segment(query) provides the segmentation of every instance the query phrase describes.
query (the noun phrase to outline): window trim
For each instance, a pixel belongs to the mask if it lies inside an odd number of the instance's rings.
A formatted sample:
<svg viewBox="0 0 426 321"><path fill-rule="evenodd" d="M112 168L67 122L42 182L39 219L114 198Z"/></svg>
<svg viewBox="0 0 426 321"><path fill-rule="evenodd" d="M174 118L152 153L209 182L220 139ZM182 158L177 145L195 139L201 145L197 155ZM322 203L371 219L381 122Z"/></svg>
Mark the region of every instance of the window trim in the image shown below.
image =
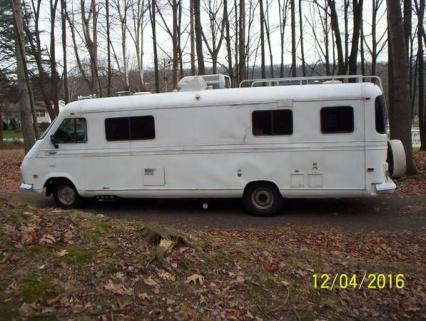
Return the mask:
<svg viewBox="0 0 426 321"><path fill-rule="evenodd" d="M320 108L320 126L321 134L325 135L342 134L351 134L355 132L355 116L354 107L350 105L340 105L336 106L325 106ZM323 111L327 109L335 109L338 108L350 108L352 112L352 126L350 132L349 130L331 131L324 131L322 118L323 120Z"/></svg>
<svg viewBox="0 0 426 321"><path fill-rule="evenodd" d="M251 119L252 135L255 137L263 137L284 136L292 136L294 132L294 123L293 110L289 108L284 108L286 109L261 109L253 110L251 115ZM289 111L291 116L291 132L288 134L273 134L275 133L269 134L257 134L254 132L255 128L253 125L254 123L254 117L255 113L264 112L269 112L270 114L270 119L272 132L276 131L275 130L274 125L274 119L273 114L274 112L278 112L281 111Z"/></svg>

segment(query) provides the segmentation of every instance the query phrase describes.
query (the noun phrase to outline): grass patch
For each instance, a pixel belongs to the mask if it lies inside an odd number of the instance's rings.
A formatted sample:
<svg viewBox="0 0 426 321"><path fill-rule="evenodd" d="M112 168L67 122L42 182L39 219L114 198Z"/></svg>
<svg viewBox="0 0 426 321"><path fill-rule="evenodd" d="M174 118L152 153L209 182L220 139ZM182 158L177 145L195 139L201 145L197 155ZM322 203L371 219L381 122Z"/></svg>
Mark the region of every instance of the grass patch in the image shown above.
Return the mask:
<svg viewBox="0 0 426 321"><path fill-rule="evenodd" d="M210 252L210 254L208 257L208 259L209 263L215 266L223 266L225 262L229 261L227 256L224 252L220 252L216 251L217 252Z"/></svg>
<svg viewBox="0 0 426 321"><path fill-rule="evenodd" d="M3 137L9 139L19 139L23 137L21 131L13 130L3 130Z"/></svg>
<svg viewBox="0 0 426 321"><path fill-rule="evenodd" d="M16 317L19 316L19 305L15 302L2 302L0 305L0 321L16 321L20 319L20 318Z"/></svg>
<svg viewBox="0 0 426 321"><path fill-rule="evenodd" d="M39 280L27 280L22 283L22 286L19 292L19 296L26 302L33 302L38 299L45 301L50 298L55 297L56 293L52 293L53 285L50 279L46 278L42 278Z"/></svg>
<svg viewBox="0 0 426 321"><path fill-rule="evenodd" d="M112 228L112 226L108 224L104 223L99 223L96 227L96 231L101 234L109 234L111 232Z"/></svg>
<svg viewBox="0 0 426 321"><path fill-rule="evenodd" d="M36 244L36 245L31 246L29 249L30 253L31 253L38 256L46 256L50 254L50 250L48 247L41 245Z"/></svg>
<svg viewBox="0 0 426 321"><path fill-rule="evenodd" d="M68 252L67 255L63 257L65 259L67 263L74 264L86 263L93 260L95 258L95 254L94 251L85 249L81 249L76 247L67 247L64 249Z"/></svg>

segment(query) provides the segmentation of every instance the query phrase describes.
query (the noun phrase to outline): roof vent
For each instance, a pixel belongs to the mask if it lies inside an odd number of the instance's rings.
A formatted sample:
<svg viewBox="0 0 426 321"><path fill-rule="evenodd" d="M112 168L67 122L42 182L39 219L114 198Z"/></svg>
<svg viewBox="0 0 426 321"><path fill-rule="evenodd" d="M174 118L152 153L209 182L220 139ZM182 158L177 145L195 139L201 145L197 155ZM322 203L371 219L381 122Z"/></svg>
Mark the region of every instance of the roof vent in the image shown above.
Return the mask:
<svg viewBox="0 0 426 321"><path fill-rule="evenodd" d="M207 89L207 84L205 80L200 76L189 76L182 78L178 83L178 87L180 91L198 91Z"/></svg>

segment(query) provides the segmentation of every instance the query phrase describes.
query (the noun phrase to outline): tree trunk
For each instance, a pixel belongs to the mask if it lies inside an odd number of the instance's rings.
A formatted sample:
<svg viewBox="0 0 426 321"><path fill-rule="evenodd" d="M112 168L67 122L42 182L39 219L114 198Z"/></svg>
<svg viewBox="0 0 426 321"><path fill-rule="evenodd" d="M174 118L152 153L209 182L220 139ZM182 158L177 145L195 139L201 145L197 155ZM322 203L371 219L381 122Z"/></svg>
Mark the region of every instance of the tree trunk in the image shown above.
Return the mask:
<svg viewBox="0 0 426 321"><path fill-rule="evenodd" d="M193 0L194 8L194 15L195 31L196 47L198 66L198 74L200 75L204 75L205 73L204 57L203 53L202 38L202 29L200 11L200 0Z"/></svg>
<svg viewBox="0 0 426 321"><path fill-rule="evenodd" d="M426 99L425 95L424 64L423 36L425 31L423 23L421 23L424 19L425 4L425 0L420 0L420 4L418 10L418 28L417 32L418 50L418 89L419 87L418 98L419 122L419 126L421 145L420 150L426 151Z"/></svg>
<svg viewBox="0 0 426 321"><path fill-rule="evenodd" d="M178 20L178 5L176 0L172 0L172 20L173 18L172 25L173 30L172 45L173 54L172 63L172 83L173 89L177 89L177 83L178 59L179 55L178 48Z"/></svg>
<svg viewBox="0 0 426 321"><path fill-rule="evenodd" d="M25 62L25 37L23 23L22 5L20 0L11 0L15 22L15 44L17 68L17 91L18 103L20 111L21 124L21 128L24 140L24 146L26 154L29 151L35 142L35 135L31 113L30 98L26 82L25 69L26 60Z"/></svg>
<svg viewBox="0 0 426 321"><path fill-rule="evenodd" d="M110 27L110 23L109 4L109 0L105 0L106 16L106 27L107 47L107 96L111 98L112 92L112 77L111 58L111 46Z"/></svg>
<svg viewBox="0 0 426 321"><path fill-rule="evenodd" d="M224 10L224 14L225 34L225 38L227 55L228 65L228 75L230 76L231 84L233 84L235 80L234 77L232 59L231 41L230 32L230 24L229 22L227 0L223 0Z"/></svg>
<svg viewBox="0 0 426 321"><path fill-rule="evenodd" d="M360 33L361 31L360 40L360 47L361 65L361 73L362 75L366 75L365 62L365 54L364 41L365 37L364 32L364 25L363 14L363 10L361 10L361 22Z"/></svg>
<svg viewBox="0 0 426 321"><path fill-rule="evenodd" d="M264 31L264 22L265 18L264 15L263 0L259 0L260 21L260 36L261 56L261 78L266 78L266 74L265 57L265 50Z"/></svg>
<svg viewBox="0 0 426 321"><path fill-rule="evenodd" d="M292 72L292 77L296 77L297 76L296 63L296 31L295 12L295 0L291 0L291 30L292 52L292 68L291 66Z"/></svg>
<svg viewBox="0 0 426 321"><path fill-rule="evenodd" d="M160 92L159 71L158 57L157 48L156 24L156 0L151 0L150 3L150 16L152 32L153 50L154 65L155 83L155 90L158 94Z"/></svg>
<svg viewBox="0 0 426 321"><path fill-rule="evenodd" d="M2 104L0 101L0 143L3 142L3 126L2 111L3 113L2 108Z"/></svg>
<svg viewBox="0 0 426 321"><path fill-rule="evenodd" d="M50 0L50 55L51 77L51 98L54 108L55 118L59 113L58 91L59 79L56 64L56 51L55 28L56 12L58 0Z"/></svg>
<svg viewBox="0 0 426 321"><path fill-rule="evenodd" d="M344 62L345 66L345 74L348 66L349 56L349 18L348 20L349 12L349 0L344 0L344 44L345 54L344 52L345 58Z"/></svg>
<svg viewBox="0 0 426 321"><path fill-rule="evenodd" d="M302 4L302 0L299 0L299 20L300 40L301 55L302 71L302 75L305 76L306 76L305 54L304 51L304 38L303 23Z"/></svg>
<svg viewBox="0 0 426 321"><path fill-rule="evenodd" d="M346 70L342 44L339 25L337 11L336 13L335 1L333 0L327 0L330 9L330 13L331 23L333 31L333 35L335 39L336 48L337 52L338 68L338 75L342 75L346 74ZM333 45L333 49L334 51L334 47Z"/></svg>
<svg viewBox="0 0 426 321"><path fill-rule="evenodd" d="M66 31L66 0L61 0L61 15L62 39L63 61L63 73L64 95L64 100L66 104L69 102L69 94L68 81L67 60L67 52Z"/></svg>
<svg viewBox="0 0 426 321"><path fill-rule="evenodd" d="M194 27L194 9L193 4L194 4L193 0L190 0L190 57L191 71L191 75L196 75L195 58L195 46ZM223 1L225 1L224 5L226 6L226 0Z"/></svg>
<svg viewBox="0 0 426 321"><path fill-rule="evenodd" d="M363 22L362 20L363 0L353 0L353 31L351 51L349 58L349 75L353 75L357 74L357 61L359 45L361 26Z"/></svg>
<svg viewBox="0 0 426 321"><path fill-rule="evenodd" d="M410 96L409 85L409 75L408 60L404 34L404 26L403 26L401 9L399 1L387 0L387 15L391 46L391 55L393 75L393 81L395 85L393 87L393 112L390 119L391 138L401 140L404 146L407 160L407 170L408 174L413 174L417 172L413 161L412 154L411 122L410 103L406 98Z"/></svg>
<svg viewBox="0 0 426 321"><path fill-rule="evenodd" d="M247 78L246 69L246 62L245 31L246 33L245 18L246 13L245 10L245 0L240 0L239 3L239 22L238 26L239 34L239 48L238 46L239 52L239 82L246 79Z"/></svg>

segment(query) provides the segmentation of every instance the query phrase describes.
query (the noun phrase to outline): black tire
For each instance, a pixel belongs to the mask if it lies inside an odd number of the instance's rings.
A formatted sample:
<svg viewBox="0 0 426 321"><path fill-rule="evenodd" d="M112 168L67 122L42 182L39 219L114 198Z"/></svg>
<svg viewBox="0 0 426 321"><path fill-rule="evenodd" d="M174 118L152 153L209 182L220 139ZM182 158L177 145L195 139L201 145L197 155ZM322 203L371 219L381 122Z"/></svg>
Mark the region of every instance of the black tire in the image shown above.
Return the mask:
<svg viewBox="0 0 426 321"><path fill-rule="evenodd" d="M274 184L268 183L255 183L249 185L246 189L243 198L243 204L248 213L258 216L270 216L276 214L281 207L283 203L283 199L277 188Z"/></svg>
<svg viewBox="0 0 426 321"><path fill-rule="evenodd" d="M55 202L57 205L63 208L73 208L79 206L81 203L81 198L78 193L74 186L70 183L66 182L61 182L56 184L54 188L53 195Z"/></svg>

